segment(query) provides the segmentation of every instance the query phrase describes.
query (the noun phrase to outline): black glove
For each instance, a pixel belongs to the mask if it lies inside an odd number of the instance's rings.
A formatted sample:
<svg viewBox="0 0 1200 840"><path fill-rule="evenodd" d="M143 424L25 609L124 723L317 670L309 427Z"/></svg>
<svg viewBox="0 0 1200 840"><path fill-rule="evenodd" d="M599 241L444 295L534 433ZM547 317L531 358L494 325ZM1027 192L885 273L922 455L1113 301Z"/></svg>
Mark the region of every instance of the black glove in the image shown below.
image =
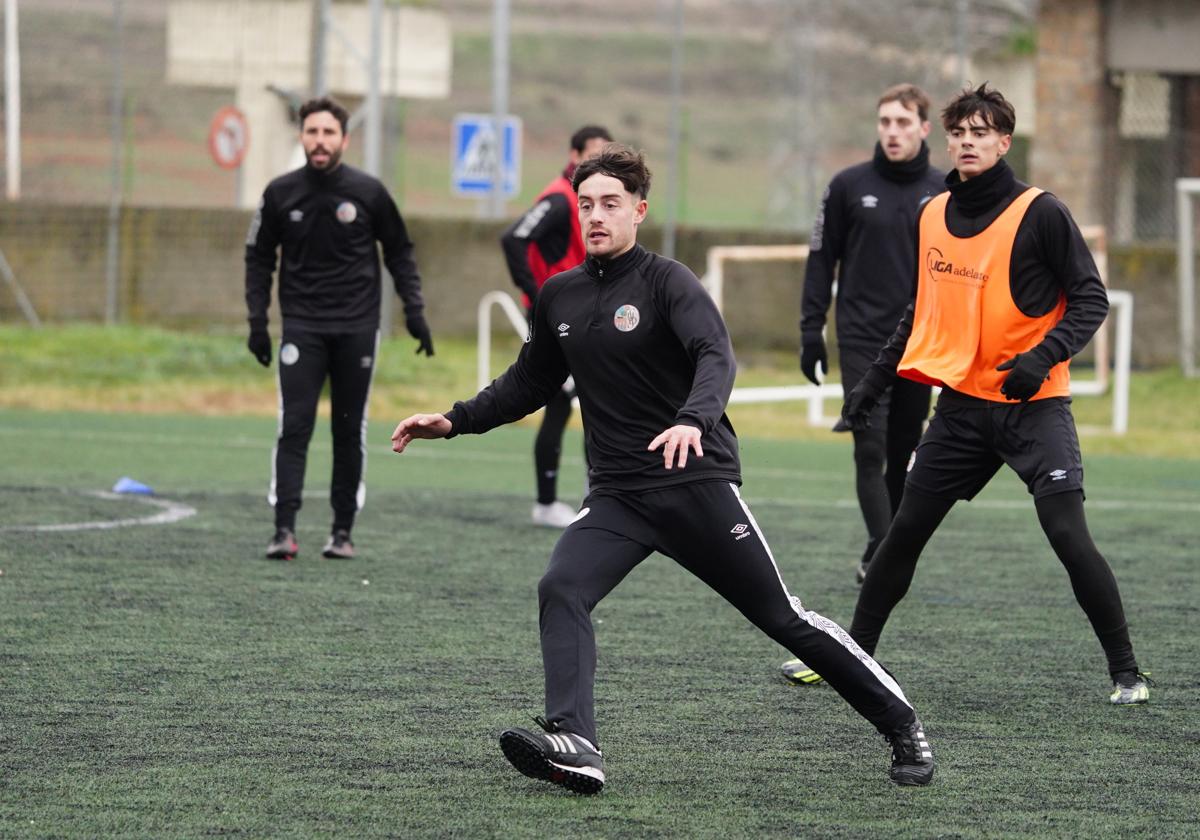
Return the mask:
<svg viewBox="0 0 1200 840"><path fill-rule="evenodd" d="M1040 345L996 366L997 371L1010 371L1001 386L1001 393L1008 399L1024 402L1029 400L1037 394L1045 380L1049 379L1049 373L1054 364L1049 352Z"/></svg>
<svg viewBox="0 0 1200 840"><path fill-rule="evenodd" d="M261 365L269 367L272 360L272 343L270 335L265 326L252 326L247 342L248 349Z"/></svg>
<svg viewBox="0 0 1200 840"><path fill-rule="evenodd" d="M820 338L803 340L801 349L800 362L801 369L805 376L815 385L821 384L817 376L817 367L820 365L822 375L828 375L828 360L825 342Z"/></svg>
<svg viewBox="0 0 1200 840"><path fill-rule="evenodd" d="M419 341L415 353L419 354L424 352L426 356L433 356L434 352L431 334L427 323L422 314L414 314L406 317L406 327L410 335Z"/></svg>
<svg viewBox="0 0 1200 840"><path fill-rule="evenodd" d="M870 413L891 383L891 377L872 365L863 378L850 392L846 397L841 412L841 416L846 426L853 431L861 431L870 428Z"/></svg>

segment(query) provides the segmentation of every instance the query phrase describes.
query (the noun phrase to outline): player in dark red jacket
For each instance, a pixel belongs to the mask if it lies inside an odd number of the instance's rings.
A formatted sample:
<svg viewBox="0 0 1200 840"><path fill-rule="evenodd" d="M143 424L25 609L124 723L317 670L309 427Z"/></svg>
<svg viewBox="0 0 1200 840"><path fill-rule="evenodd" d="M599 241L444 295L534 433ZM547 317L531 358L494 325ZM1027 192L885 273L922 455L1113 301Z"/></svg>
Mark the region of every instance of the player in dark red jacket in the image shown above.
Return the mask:
<svg viewBox="0 0 1200 840"><path fill-rule="evenodd" d="M588 124L572 134L567 167L539 195L533 207L503 233L501 242L512 281L522 290L525 307L529 312L541 288L551 276L581 264L586 256L576 212L576 196L570 180L580 161L596 156L612 138L605 128ZM547 403L534 447L537 499L532 511L533 524L564 529L575 516L575 508L557 500L557 481L563 433L570 416L574 392L573 381L568 379L563 388Z"/></svg>

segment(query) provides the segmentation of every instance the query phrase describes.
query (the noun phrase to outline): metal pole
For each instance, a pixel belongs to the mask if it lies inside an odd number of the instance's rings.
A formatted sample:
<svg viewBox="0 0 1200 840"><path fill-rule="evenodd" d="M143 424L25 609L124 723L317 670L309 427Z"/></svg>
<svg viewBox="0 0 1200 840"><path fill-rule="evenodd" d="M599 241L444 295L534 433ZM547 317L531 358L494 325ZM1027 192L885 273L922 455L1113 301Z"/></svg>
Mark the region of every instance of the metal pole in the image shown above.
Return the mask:
<svg viewBox="0 0 1200 840"><path fill-rule="evenodd" d="M6 158L6 197L10 200L20 199L21 185L20 132L21 101L20 96L20 72L17 7L16 0L5 0L5 94Z"/></svg>
<svg viewBox="0 0 1200 840"><path fill-rule="evenodd" d="M1192 195L1188 192L1189 186L1200 190L1200 179L1177 179L1176 185L1178 233L1177 257L1181 370L1186 378L1197 376L1195 353L1195 251Z"/></svg>
<svg viewBox="0 0 1200 840"><path fill-rule="evenodd" d="M968 51L967 38L967 23L969 12L969 0L957 0L955 22L955 40L956 46L958 85L966 85Z"/></svg>
<svg viewBox="0 0 1200 840"><path fill-rule="evenodd" d="M676 248L676 230L679 181L681 126L682 73L683 53L683 9L682 0L674 0L670 80L669 164L666 213L663 230L662 255L674 260Z"/></svg>
<svg viewBox="0 0 1200 840"><path fill-rule="evenodd" d="M14 274L2 251L0 251L0 274L12 291L19 307L22 311L30 325L34 327L40 327L41 323L34 308Z"/></svg>
<svg viewBox="0 0 1200 840"><path fill-rule="evenodd" d="M314 0L313 19L313 33L311 49L310 83L313 96L318 97L325 95L328 89L327 74L327 37L330 8L330 0Z"/></svg>
<svg viewBox="0 0 1200 840"><path fill-rule="evenodd" d="M509 78L509 48L510 0L493 0L492 69L493 124L494 132L494 164L492 190L490 194L490 216L497 219L503 218L505 210L505 198L503 189L504 157L504 127L508 112Z"/></svg>
<svg viewBox="0 0 1200 840"><path fill-rule="evenodd" d="M379 179L381 173L382 121L383 115L381 91L382 58L383 0L369 0L369 45L367 65L367 92L365 104L364 149L364 168L371 175ZM385 268L381 273L383 288L381 292L381 334L386 337L391 335L394 316L394 294L390 275Z"/></svg>
<svg viewBox="0 0 1200 840"><path fill-rule="evenodd" d="M381 37L383 0L370 0L369 5L370 22L369 27L370 36L367 75L368 79L366 102L364 153L364 165L367 172L373 176L379 177L381 169L381 148L382 128L381 87L380 83L382 42Z"/></svg>
<svg viewBox="0 0 1200 840"><path fill-rule="evenodd" d="M121 165L122 160L124 91L123 86L123 0L113 0L114 22L113 55L113 78L111 96L111 133L112 155L110 177L110 197L108 217L106 271L106 296L105 323L109 325L116 324L118 317L118 297L120 253L119 227L122 198Z"/></svg>

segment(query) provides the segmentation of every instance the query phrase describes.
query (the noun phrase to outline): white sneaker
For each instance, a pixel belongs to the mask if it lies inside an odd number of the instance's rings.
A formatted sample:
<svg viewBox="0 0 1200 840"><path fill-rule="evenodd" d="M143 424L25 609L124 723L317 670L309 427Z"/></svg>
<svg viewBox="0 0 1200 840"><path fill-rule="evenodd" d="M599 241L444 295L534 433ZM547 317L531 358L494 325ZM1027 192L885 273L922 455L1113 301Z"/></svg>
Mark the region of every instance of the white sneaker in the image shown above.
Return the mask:
<svg viewBox="0 0 1200 840"><path fill-rule="evenodd" d="M534 503L531 514L531 520L534 525L550 528L566 528L575 519L577 512L574 508L560 501L556 501L549 504Z"/></svg>

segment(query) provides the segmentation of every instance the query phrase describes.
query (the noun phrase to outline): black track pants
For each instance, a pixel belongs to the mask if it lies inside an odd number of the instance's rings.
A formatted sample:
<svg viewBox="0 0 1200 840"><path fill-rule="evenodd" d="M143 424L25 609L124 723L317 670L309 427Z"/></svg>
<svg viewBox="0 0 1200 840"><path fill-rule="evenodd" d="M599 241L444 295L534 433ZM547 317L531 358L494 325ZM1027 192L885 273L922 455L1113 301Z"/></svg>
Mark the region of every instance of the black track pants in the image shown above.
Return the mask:
<svg viewBox="0 0 1200 840"><path fill-rule="evenodd" d="M1110 672L1137 669L1117 584L1110 568L1093 543L1084 516L1082 491L1075 490L1034 499L1039 520L1054 550L1068 573L1077 600L1087 616L1105 652ZM955 501L932 497L909 485L899 510L885 539L878 549L860 593L851 627L851 635L865 651L873 654L890 613L906 593L912 580L920 553Z"/></svg>
<svg viewBox="0 0 1200 840"><path fill-rule="evenodd" d="M925 421L930 411L932 388L928 385L897 377L892 386L887 423L885 480L887 485L892 517L898 511L903 495L910 458L920 439Z"/></svg>
<svg viewBox="0 0 1200 840"><path fill-rule="evenodd" d="M552 504L557 498L557 480L560 462L563 435L572 411L573 390L560 389L550 398L545 407L542 423L535 439L534 456L537 487L537 501L542 504Z"/></svg>
<svg viewBox="0 0 1200 840"><path fill-rule="evenodd" d="M350 529L365 497L364 474L368 400L378 345L378 331L343 334L319 334L290 329L285 325L279 353L278 380L280 399L279 433L273 457L273 474L269 498L275 509L276 527L295 528L296 515L301 506L308 445L312 435L319 398L327 376L330 382L333 465L331 484L331 506L334 511L333 528Z"/></svg>
<svg viewBox="0 0 1200 840"><path fill-rule="evenodd" d="M588 496L578 519L562 533L538 588L547 719L597 744L593 699L596 647L590 614L595 605L653 550L667 555L712 588L765 633L819 672L831 686L882 733L911 721L915 714L895 680L857 646L840 626L808 609L786 589L765 539L734 484L711 481L634 494Z"/></svg>
<svg viewBox="0 0 1200 840"><path fill-rule="evenodd" d="M856 493L869 539L860 560L869 564L902 500L909 459L921 436L924 422L929 413L931 386L897 378L872 411L870 428L853 432ZM875 359L877 351L850 346L841 348L839 361L845 395L858 383Z"/></svg>

